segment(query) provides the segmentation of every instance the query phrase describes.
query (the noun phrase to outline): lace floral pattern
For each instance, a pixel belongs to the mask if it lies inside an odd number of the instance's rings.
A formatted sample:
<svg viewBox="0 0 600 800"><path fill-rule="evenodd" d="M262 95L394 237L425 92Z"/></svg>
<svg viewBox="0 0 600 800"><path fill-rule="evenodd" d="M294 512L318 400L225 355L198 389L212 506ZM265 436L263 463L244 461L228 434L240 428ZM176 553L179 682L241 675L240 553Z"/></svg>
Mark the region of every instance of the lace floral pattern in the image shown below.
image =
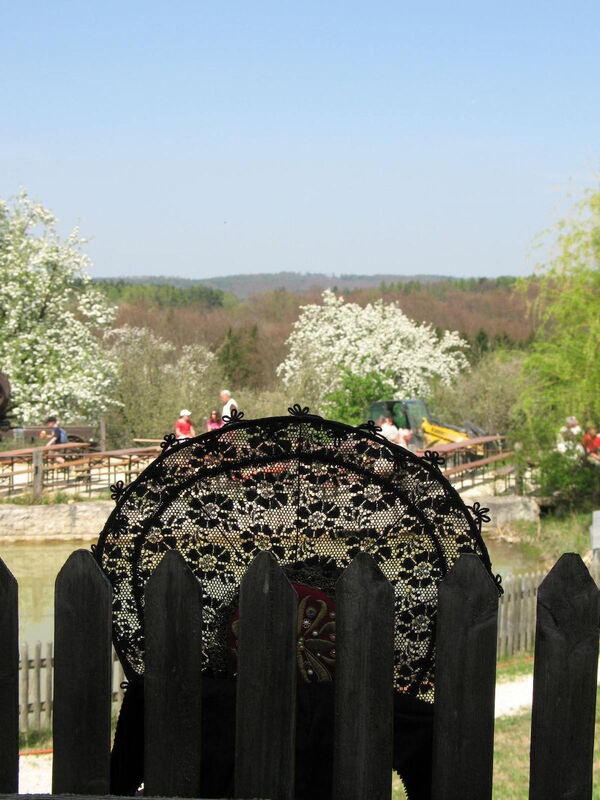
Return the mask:
<svg viewBox="0 0 600 800"><path fill-rule="evenodd" d="M357 429L307 414L308 410L292 407L292 416L254 420L233 420L223 428L167 448L131 485L116 493L116 506L99 539L95 555L114 587L113 632L116 647L129 677L143 673L143 589L166 550L178 549L202 584L204 596L203 654L206 669L217 675L227 671L226 625L231 609L236 607L241 577L258 551L272 550L290 578L335 596L335 580L360 550L371 554L395 589L395 687L430 700L434 694L434 637L438 584L462 552L476 552L491 573L491 565L477 522L435 463L387 442L372 428Z"/></svg>

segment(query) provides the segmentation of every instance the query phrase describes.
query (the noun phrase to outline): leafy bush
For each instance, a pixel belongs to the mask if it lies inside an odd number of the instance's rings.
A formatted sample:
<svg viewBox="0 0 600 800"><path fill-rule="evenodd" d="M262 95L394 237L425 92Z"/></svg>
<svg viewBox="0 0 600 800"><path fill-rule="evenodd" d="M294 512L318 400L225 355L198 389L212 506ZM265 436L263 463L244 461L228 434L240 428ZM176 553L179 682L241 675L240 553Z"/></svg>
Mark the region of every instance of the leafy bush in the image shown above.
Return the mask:
<svg viewBox="0 0 600 800"><path fill-rule="evenodd" d="M540 492L541 496L555 495L560 507L582 511L598 508L600 501L600 467L578 458L574 458L555 451L544 453L541 458L539 468Z"/></svg>
<svg viewBox="0 0 600 800"><path fill-rule="evenodd" d="M490 434L510 432L515 423L516 407L521 395L523 382L522 373L523 353L518 351L495 351L482 356L481 360L469 370L464 371L458 379L449 386L437 381L428 399L430 408L433 415L443 421L452 424L460 424L466 421L473 422Z"/></svg>
<svg viewBox="0 0 600 800"><path fill-rule="evenodd" d="M339 421L352 425L357 425L365 422L367 409L374 402L394 396L394 384L392 378L376 372L370 372L363 376L354 375L348 370L344 370L340 387L327 395L324 400L323 409L325 415Z"/></svg>
<svg viewBox="0 0 600 800"><path fill-rule="evenodd" d="M159 438L171 431L181 409L187 407L191 408L197 433L204 432L203 420L213 408L218 407L222 376L214 354L201 345L190 345L178 348L144 328L124 327L110 331L107 337L112 356L118 366L113 405L107 416L107 428L113 446L131 446L133 437Z"/></svg>

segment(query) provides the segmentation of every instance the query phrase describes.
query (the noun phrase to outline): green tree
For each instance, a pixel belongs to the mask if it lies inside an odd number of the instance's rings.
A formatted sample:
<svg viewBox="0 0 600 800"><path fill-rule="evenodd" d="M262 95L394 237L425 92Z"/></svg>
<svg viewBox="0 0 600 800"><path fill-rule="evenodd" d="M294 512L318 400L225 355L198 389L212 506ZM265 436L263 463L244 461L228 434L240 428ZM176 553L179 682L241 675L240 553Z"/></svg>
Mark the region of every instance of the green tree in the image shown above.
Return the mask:
<svg viewBox="0 0 600 800"><path fill-rule="evenodd" d="M558 224L553 258L531 278L522 282L523 290L536 293L531 308L537 323L536 335L524 364L525 381L520 405L526 429L531 439L547 445L554 441L555 429L563 423L565 415L576 414L584 424L587 420L600 421L600 191L589 192L577 209L575 216Z"/></svg>
<svg viewBox="0 0 600 800"><path fill-rule="evenodd" d="M428 398L428 403L432 413L436 417L451 424L460 425L464 422L473 422L490 434L509 432L515 426L518 404L523 391L522 366L524 355L519 351L494 350L483 354L470 370L465 371L452 385L448 386L439 381L435 383Z"/></svg>
<svg viewBox="0 0 600 800"><path fill-rule="evenodd" d="M376 372L370 372L362 376L355 374L344 368L340 387L326 395L323 406L325 415L333 419L352 425L357 425L365 422L368 408L372 403L392 396L394 392L394 385L393 376L389 376Z"/></svg>
<svg viewBox="0 0 600 800"><path fill-rule="evenodd" d="M254 387L260 370L258 346L259 339L258 326L256 324L244 327L235 330L229 327L217 354L218 361L228 382L233 386L245 386Z"/></svg>

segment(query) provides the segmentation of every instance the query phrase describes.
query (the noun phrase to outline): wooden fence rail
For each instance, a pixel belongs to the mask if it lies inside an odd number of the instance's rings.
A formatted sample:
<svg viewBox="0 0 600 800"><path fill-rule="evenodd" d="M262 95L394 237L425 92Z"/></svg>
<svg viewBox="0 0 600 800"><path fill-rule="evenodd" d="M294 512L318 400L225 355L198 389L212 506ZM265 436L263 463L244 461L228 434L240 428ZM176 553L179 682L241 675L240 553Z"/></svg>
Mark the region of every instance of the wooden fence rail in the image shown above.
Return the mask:
<svg viewBox="0 0 600 800"><path fill-rule="evenodd" d="M592 800L592 770L600 605L598 588L578 555L564 555L540 586L537 599L530 789L530 800L541 798ZM475 556L463 555L440 586L437 633L437 669L432 784L432 800L491 800L492 770L497 609L498 600L494 584ZM294 631L295 601L291 587L272 555L263 552L244 576L240 599L235 796L291 800L294 791L295 637ZM339 636L336 677L333 797L342 800L391 797L390 754L392 736L390 713L393 610L391 587L369 557L362 554L348 568L338 583L337 621ZM109 791L109 764L112 656L110 646L110 587L88 550L75 552L57 578L53 792L100 797ZM201 707L198 640L201 622L200 591L180 555L171 552L147 584L145 632L150 648L147 723L144 734L146 754L154 754L158 736L162 745L160 775L152 777L152 790L168 796L197 796L199 747L181 752L174 723L187 720L187 734L197 736ZM18 775L18 704L17 601L15 580L2 564L0 584L0 793L15 793ZM25 660L42 665L41 648ZM194 704L193 720L186 716L190 696ZM177 684L165 692L166 675Z"/></svg>

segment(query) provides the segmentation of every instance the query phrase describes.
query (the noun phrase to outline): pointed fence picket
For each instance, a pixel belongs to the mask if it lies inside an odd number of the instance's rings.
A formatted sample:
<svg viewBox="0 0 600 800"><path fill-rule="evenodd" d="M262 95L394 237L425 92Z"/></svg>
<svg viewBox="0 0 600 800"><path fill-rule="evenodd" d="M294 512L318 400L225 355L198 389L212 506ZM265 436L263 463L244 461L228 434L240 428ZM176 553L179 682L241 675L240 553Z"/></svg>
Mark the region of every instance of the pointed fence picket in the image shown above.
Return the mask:
<svg viewBox="0 0 600 800"><path fill-rule="evenodd" d="M52 790L54 794L108 794L110 786L109 776L111 725L111 695L112 661L111 631L112 617L112 586L88 550L76 550L69 558L57 576L55 588L55 645Z"/></svg>
<svg viewBox="0 0 600 800"><path fill-rule="evenodd" d="M144 620L145 642L144 706L145 792L151 795L175 795L181 797L198 797L200 793L201 689L201 649L198 645L202 636L202 593L200 585L178 551L170 551L164 557L145 587Z"/></svg>
<svg viewBox="0 0 600 800"><path fill-rule="evenodd" d="M536 605L538 588L544 578L545 572L518 576L508 576L503 583L505 594L500 598L499 605L497 644L497 656L499 660L533 653L536 625ZM33 656L38 643L24 643L20 647L19 674L20 687L19 694L19 730L24 733L39 729L48 730L52 724L53 642L47 642L42 648L42 654L39 661ZM124 672L116 654L113 652L113 673L112 690L113 714L117 713L123 694ZM600 583L600 568L592 566L590 570L596 581ZM37 681L41 682L40 696L33 696L33 688ZM517 625L516 632L510 629Z"/></svg>
<svg viewBox="0 0 600 800"><path fill-rule="evenodd" d="M578 555L571 553L562 556L543 582L538 592L538 616L532 714L532 736L530 774L530 800L592 798L592 775L598 658L598 624L600 609L598 588Z"/></svg>
<svg viewBox="0 0 600 800"><path fill-rule="evenodd" d="M297 623L297 596L273 555L266 551L257 555L242 579L240 593L236 727L235 797L265 796L276 800L292 800L294 793L295 714Z"/></svg>
<svg viewBox="0 0 600 800"><path fill-rule="evenodd" d="M17 581L0 559L0 733L0 792L13 793L18 792L18 731L19 727L18 708L18 592Z"/></svg>
<svg viewBox="0 0 600 800"><path fill-rule="evenodd" d="M336 586L336 620L335 731L334 758L334 800L359 800L368 796L373 800L384 800L390 797L392 768L393 714L393 694L390 688L393 684L394 650L394 593L391 585L368 554L360 553L345 571Z"/></svg>
<svg viewBox="0 0 600 800"><path fill-rule="evenodd" d="M462 555L439 587L436 647L436 676L434 728L432 800L481 800L492 796L494 712L498 595L496 585L475 554Z"/></svg>
<svg viewBox="0 0 600 800"><path fill-rule="evenodd" d="M598 649L599 589L578 556L570 554L559 561L537 591L537 575L513 580L498 617L496 587L475 556L463 555L440 586L437 628L437 666L434 734L433 799L491 799L496 643L508 648L508 620L513 620L512 647L529 648L531 605L538 600L531 754L530 797L590 800ZM273 556L262 552L249 567L241 585L236 748L236 797L291 800L294 790L296 595ZM56 652L54 656L54 791L95 797L108 794L110 722L113 668L110 640L111 589L90 552L76 551L61 570L56 585ZM333 798L390 798L390 756L393 736L390 723L391 654L393 647L393 598L391 588L369 557L361 554L346 570L337 587L337 648ZM148 789L166 796L197 795L201 708L200 669L201 594L199 585L178 554L168 553L146 586L147 681L146 754L157 763L147 771ZM17 787L18 672L16 583L6 568L0 565L0 789L11 794ZM51 673L52 651L22 647L21 662L35 667L31 682L28 669L21 669L22 714L41 725L50 712L47 682L38 677L46 663L46 679ZM518 596L526 612L516 612ZM38 711L28 700L30 688ZM180 741L183 731L190 741Z"/></svg>

